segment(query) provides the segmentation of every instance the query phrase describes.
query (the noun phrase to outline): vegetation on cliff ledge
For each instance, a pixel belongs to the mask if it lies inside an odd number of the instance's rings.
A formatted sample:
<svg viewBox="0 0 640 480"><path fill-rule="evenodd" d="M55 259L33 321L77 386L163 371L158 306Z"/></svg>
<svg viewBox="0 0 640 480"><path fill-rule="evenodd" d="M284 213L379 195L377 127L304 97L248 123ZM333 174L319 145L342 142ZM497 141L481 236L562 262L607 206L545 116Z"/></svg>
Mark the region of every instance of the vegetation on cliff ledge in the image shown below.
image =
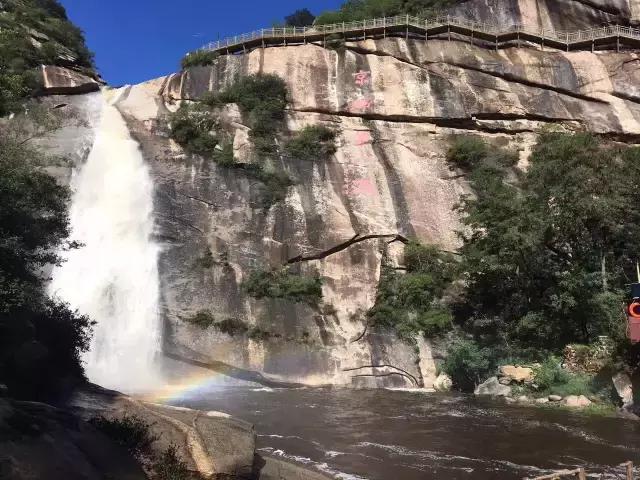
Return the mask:
<svg viewBox="0 0 640 480"><path fill-rule="evenodd" d="M322 280L318 275L308 276L293 273L286 268L278 270L254 270L242 285L249 295L257 299L269 298L284 299L296 303L306 303L312 306L316 306L322 298Z"/></svg>
<svg viewBox="0 0 640 480"><path fill-rule="evenodd" d="M0 117L19 109L21 102L36 92L42 86L38 67L43 64L67 66L72 65L89 69L93 69L93 56L86 46L82 32L68 20L64 8L55 0L3 0L0 4Z"/></svg>
<svg viewBox="0 0 640 480"><path fill-rule="evenodd" d="M404 14L408 14L413 16L426 17L433 15L454 4L458 0L348 0L336 11L327 11L319 15L314 22L317 24L328 24L355 21L376 18L387 17Z"/></svg>
<svg viewBox="0 0 640 480"><path fill-rule="evenodd" d="M368 313L369 321L371 325L392 329L403 339L409 342L415 342L415 336L420 334L431 337L443 334L452 328L452 316L448 303L442 299L446 290L451 286L457 267L452 255L441 251L437 247L413 242L405 247L406 272L400 272L387 264L383 263L375 306Z"/></svg>

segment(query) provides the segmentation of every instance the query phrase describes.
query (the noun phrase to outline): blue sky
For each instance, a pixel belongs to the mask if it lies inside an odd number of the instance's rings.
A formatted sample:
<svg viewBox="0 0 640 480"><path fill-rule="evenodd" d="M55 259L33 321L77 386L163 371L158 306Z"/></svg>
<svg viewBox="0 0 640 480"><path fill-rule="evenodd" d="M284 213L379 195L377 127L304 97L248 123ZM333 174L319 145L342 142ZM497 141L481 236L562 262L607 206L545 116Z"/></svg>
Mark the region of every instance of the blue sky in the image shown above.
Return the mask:
<svg viewBox="0 0 640 480"><path fill-rule="evenodd" d="M97 65L102 75L109 84L116 86L127 83L137 83L176 71L180 60L185 53L218 38L267 27L297 9L306 7L316 14L328 9L335 9L343 0L134 0L61 0L73 22L85 31L89 48L95 52Z"/></svg>

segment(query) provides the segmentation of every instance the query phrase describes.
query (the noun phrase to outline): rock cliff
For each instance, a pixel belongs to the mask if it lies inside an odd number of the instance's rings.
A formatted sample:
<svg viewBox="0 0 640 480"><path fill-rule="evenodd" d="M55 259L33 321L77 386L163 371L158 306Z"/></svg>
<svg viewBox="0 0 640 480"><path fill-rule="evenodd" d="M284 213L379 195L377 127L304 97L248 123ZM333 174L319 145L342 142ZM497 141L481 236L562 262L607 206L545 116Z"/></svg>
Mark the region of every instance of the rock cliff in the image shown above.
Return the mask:
<svg viewBox="0 0 640 480"><path fill-rule="evenodd" d="M420 338L416 346L405 344L389 333L367 329L365 313L374 304L383 255L401 267L403 246L396 238L415 238L454 250L460 225L453 208L462 194L469 192L464 180L449 170L444 158L452 134L480 135L495 144L517 148L523 168L539 129L588 130L615 140L636 143L640 137L640 59L635 51L562 52L533 45L514 46L494 51L463 38L425 40L390 38L349 43L335 51L315 44L258 49L245 54L220 57L213 66L194 68L127 88L117 103L150 164L155 183L155 210L158 237L163 247L160 264L165 353L239 377L265 382L366 386L431 387L441 346ZM286 80L290 94L286 126L291 132L312 124L325 124L339 130L338 152L326 162L282 160L282 166L294 181L285 201L266 210L258 205L259 188L241 172L219 166L207 159L185 153L167 137L166 115L185 101L197 100L204 92L221 90L243 74L273 73ZM582 1L484 0L465 2L451 12L504 24L533 23L545 28L583 28L609 21L632 24L640 14L637 1ZM319 272L323 279L323 307L316 309L282 300L252 300L240 286L255 267L277 267L298 256L320 255L352 239L359 240L319 260L293 262L298 272ZM215 329L203 330L183 320L203 309L212 311L218 319L234 318L267 332L266 336L229 335ZM227 105L220 119L234 135L234 153L241 160L247 156L249 129L236 107ZM214 266L203 268L197 261L211 251Z"/></svg>

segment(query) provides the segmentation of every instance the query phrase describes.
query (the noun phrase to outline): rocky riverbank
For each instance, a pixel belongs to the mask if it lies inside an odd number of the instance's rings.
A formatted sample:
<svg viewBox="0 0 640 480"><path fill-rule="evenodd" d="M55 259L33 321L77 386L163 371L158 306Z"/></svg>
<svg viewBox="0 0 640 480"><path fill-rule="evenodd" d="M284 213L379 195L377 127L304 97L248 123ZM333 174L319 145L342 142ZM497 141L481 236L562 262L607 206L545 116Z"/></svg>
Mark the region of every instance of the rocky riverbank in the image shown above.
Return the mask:
<svg viewBox="0 0 640 480"><path fill-rule="evenodd" d="M256 434L253 425L219 412L191 410L146 402L95 386L89 386L76 393L67 407L56 407L42 403L17 401L7 398L0 398L0 478L10 480L41 478L68 480L80 479L87 480L112 478L120 480L165 479L226 479L295 480L302 479L321 480L329 477L283 461L260 456L255 451ZM133 452L132 439L136 435L150 440L149 449ZM96 418L104 419L121 428L120 432L105 432ZM148 432L142 433L134 428L129 431L121 425L149 425ZM180 471L185 472L183 476L175 476ZM123 443L119 437L127 437ZM170 469L173 476L167 476Z"/></svg>

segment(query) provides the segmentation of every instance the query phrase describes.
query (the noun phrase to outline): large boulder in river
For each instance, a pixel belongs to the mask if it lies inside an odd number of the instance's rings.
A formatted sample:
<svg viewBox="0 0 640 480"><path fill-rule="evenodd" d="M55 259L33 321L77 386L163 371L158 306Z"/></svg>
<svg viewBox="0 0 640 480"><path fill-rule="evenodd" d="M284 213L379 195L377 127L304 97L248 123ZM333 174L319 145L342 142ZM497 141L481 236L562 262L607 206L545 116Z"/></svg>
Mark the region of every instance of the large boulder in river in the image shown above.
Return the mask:
<svg viewBox="0 0 640 480"><path fill-rule="evenodd" d="M632 406L634 402L633 399L633 393L632 382L631 378L625 372L620 372L614 375L612 379L615 389L623 404L623 408L628 408Z"/></svg>
<svg viewBox="0 0 640 480"><path fill-rule="evenodd" d="M500 384L497 377L491 377L475 389L474 394L479 395L501 396L508 397L511 393L511 388L508 386Z"/></svg>
<svg viewBox="0 0 640 480"><path fill-rule="evenodd" d="M532 368L510 365L500 366L500 377L518 383L530 383L534 381L535 374Z"/></svg>
<svg viewBox="0 0 640 480"><path fill-rule="evenodd" d="M453 383L451 378L448 374L441 373L436 379L433 384L433 389L440 392L447 392L452 389Z"/></svg>
<svg viewBox="0 0 640 480"><path fill-rule="evenodd" d="M591 400L589 400L586 396L582 395L579 396L573 395L567 396L564 400L565 405L569 407L576 408L583 408L588 406L592 404Z"/></svg>

